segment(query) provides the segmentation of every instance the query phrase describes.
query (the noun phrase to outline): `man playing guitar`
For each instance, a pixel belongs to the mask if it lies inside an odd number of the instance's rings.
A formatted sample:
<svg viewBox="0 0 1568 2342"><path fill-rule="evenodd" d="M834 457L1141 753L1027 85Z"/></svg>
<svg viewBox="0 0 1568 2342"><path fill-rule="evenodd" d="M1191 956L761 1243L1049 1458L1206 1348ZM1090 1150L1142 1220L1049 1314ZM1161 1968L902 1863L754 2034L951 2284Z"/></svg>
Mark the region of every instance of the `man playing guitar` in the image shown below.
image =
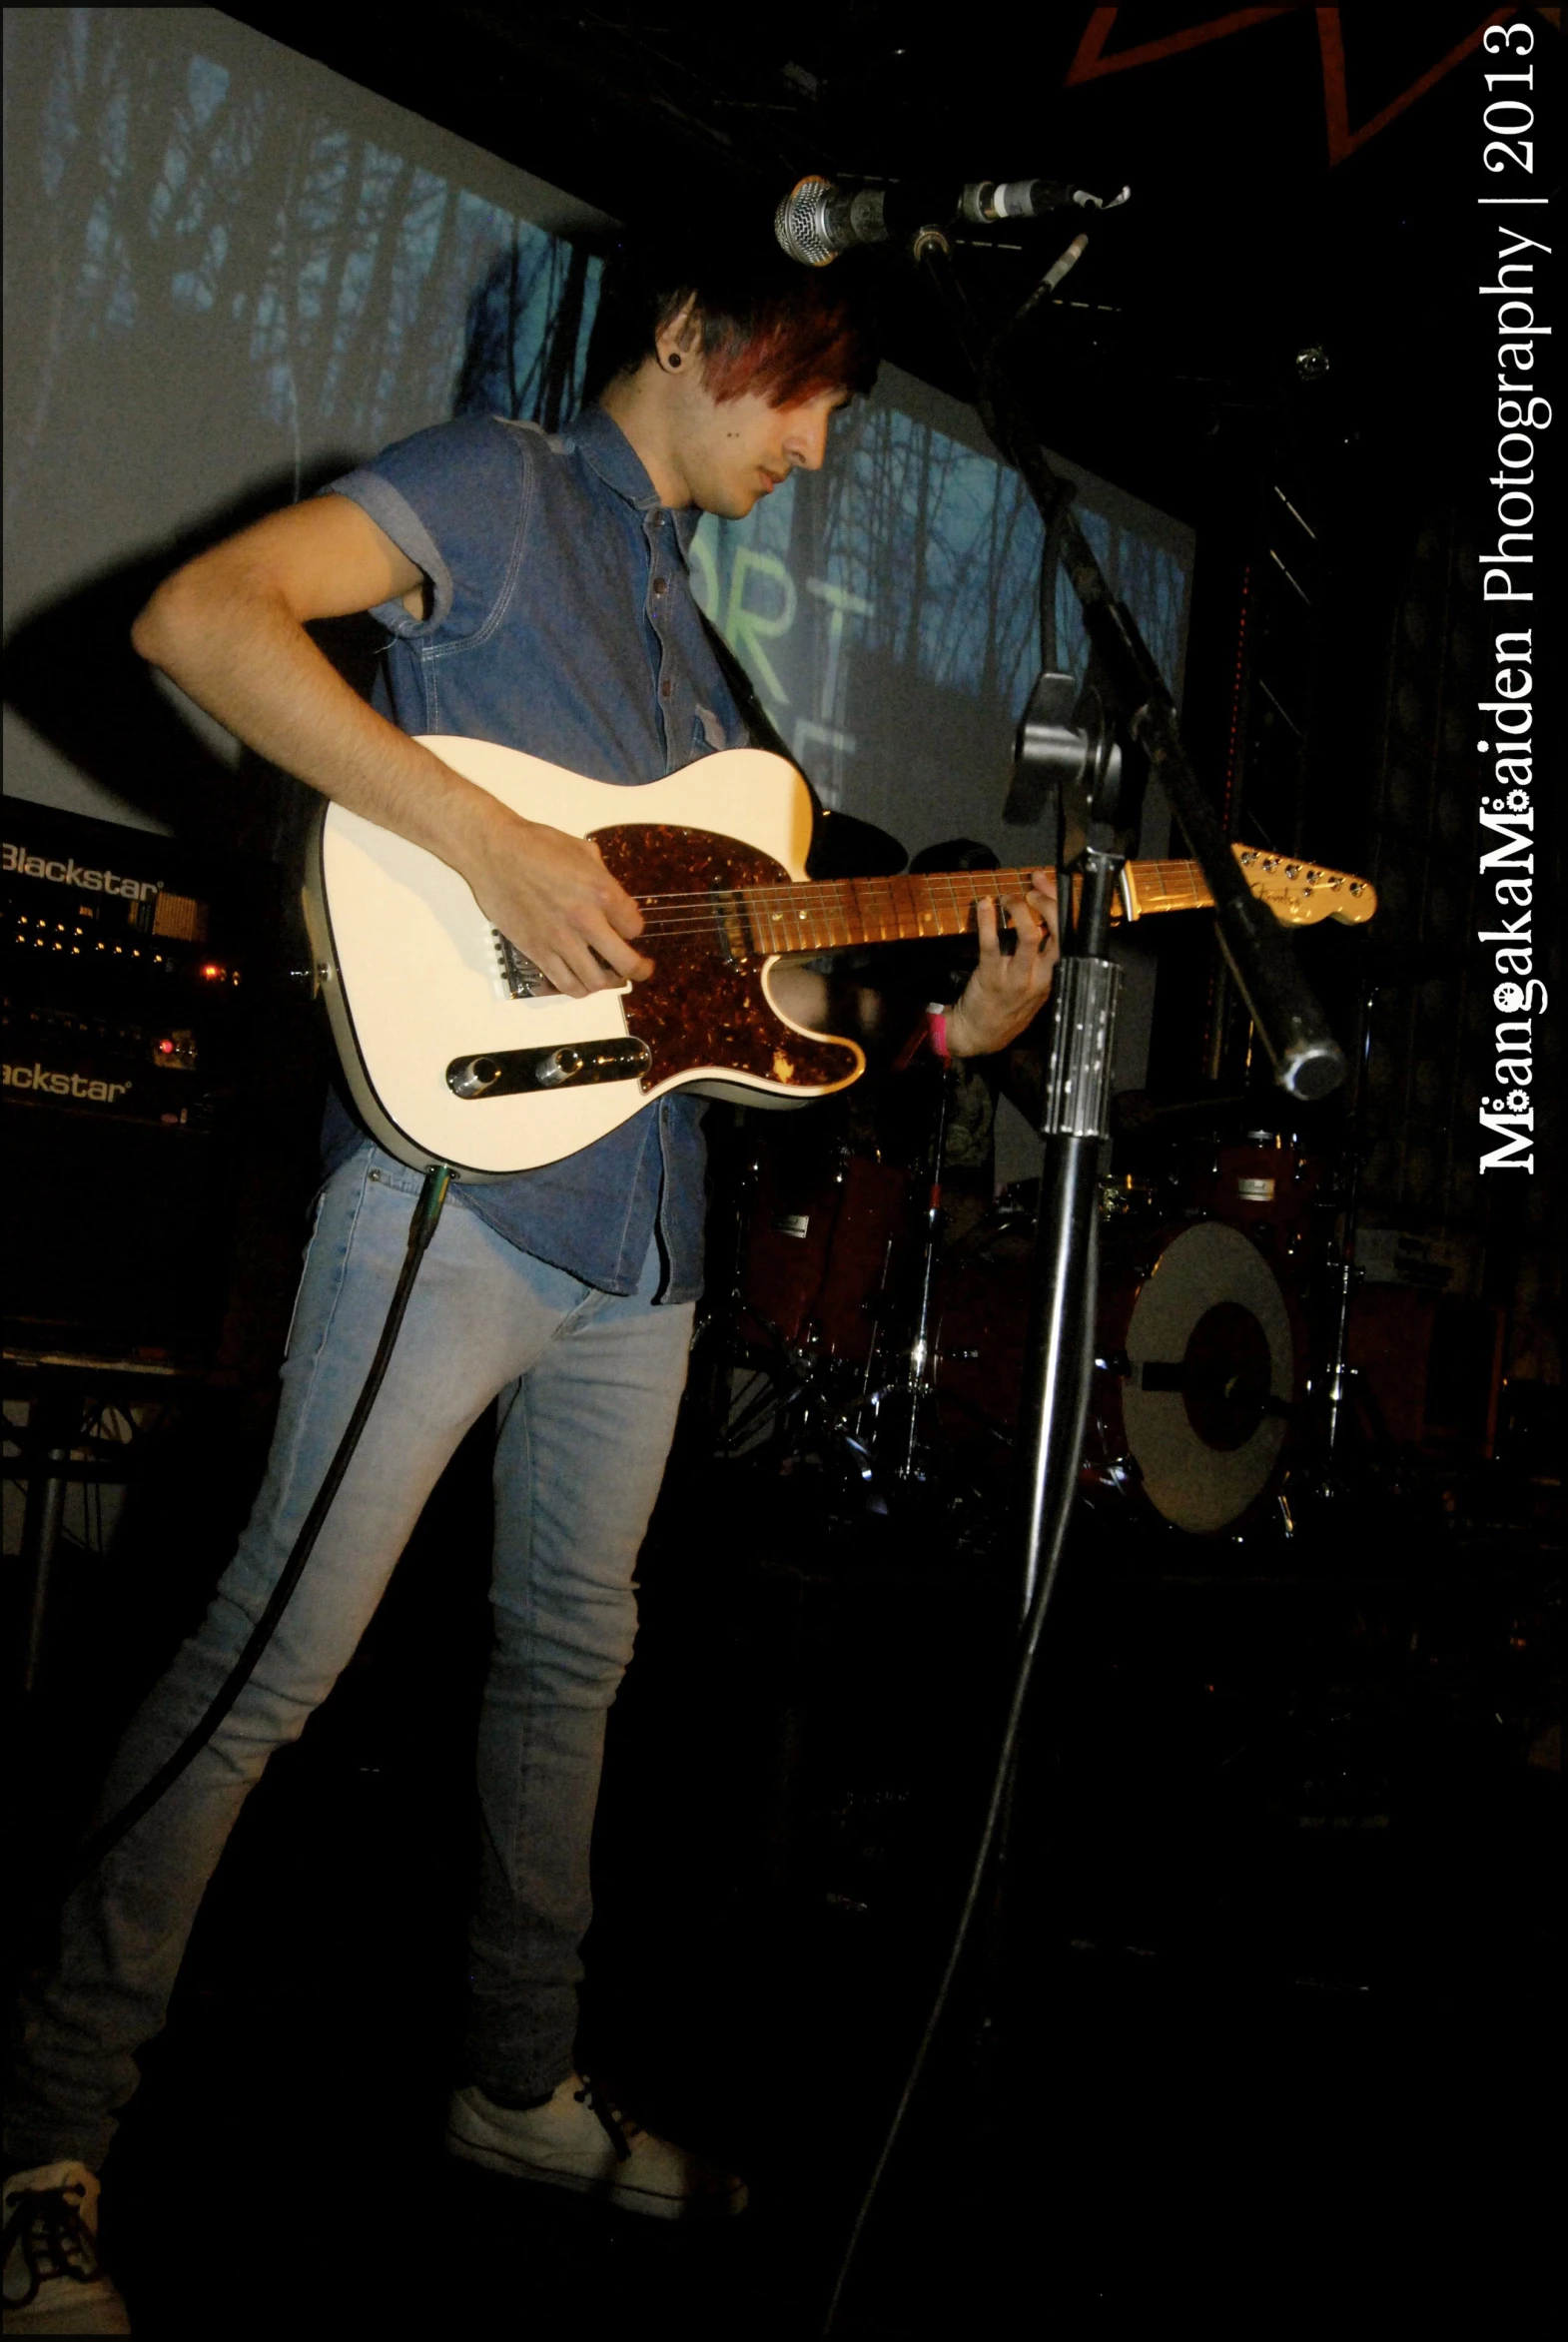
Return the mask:
<svg viewBox="0 0 1568 2342"><path fill-rule="evenodd" d="M198 1905L241 1808L275 1748L297 1737L354 1652L427 1495L468 1426L498 1401L492 1657L479 1726L480 1894L471 1934L472 1997L447 2142L457 2156L665 2217L742 2208L742 2182L626 2121L574 2066L576 1998L605 1716L633 1646L633 1569L675 1426L699 1281L704 1167L698 1103L668 1095L565 1162L456 1189L426 1256L384 1387L301 1584L234 1709L175 1784L71 1897L57 1969L30 1991L8 2129L6 2331L125 2332L124 2304L93 2256L98 2167L137 2077L134 2056L160 2028ZM135 627L136 648L264 758L460 873L490 924L570 998L650 977L641 911L589 841L528 821L440 761L414 734L465 735L523 751L604 783L635 787L748 739L747 720L693 600L685 552L702 511L741 519L793 471L823 464L832 415L876 374L850 271L806 272L760 251L651 262L625 254L606 279L584 412L564 434L473 416L429 429L199 557L162 585ZM206 1617L128 1727L103 1793L101 1815L115 1814L171 1754L210 1701L266 1603L360 1392L400 1265L418 1173L378 1147L335 1101L322 1187L285 1363L277 1429L263 1490ZM989 1054L1013 1041L1046 999L1056 955L1054 904L1044 877L1008 909L1020 948L1003 953L996 904L980 906L980 965L945 1025L953 1055ZM390 636L373 705L357 696L311 639L310 622L365 610Z"/></svg>

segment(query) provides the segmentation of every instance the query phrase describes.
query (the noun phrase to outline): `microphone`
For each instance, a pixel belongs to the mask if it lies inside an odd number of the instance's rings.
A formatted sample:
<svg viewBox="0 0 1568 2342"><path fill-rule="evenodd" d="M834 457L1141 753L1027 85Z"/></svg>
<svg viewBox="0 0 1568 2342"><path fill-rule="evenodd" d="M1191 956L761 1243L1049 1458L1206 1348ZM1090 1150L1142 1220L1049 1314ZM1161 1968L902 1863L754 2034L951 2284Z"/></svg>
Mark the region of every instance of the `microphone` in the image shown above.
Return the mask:
<svg viewBox="0 0 1568 2342"><path fill-rule="evenodd" d="M1130 198L1128 186L1108 200L1068 182L1039 179L969 183L956 194L903 186L871 187L848 193L819 175L801 179L779 206L774 221L776 239L787 257L805 266L824 267L842 253L961 218L977 226L1038 217L1067 208L1115 209Z"/></svg>

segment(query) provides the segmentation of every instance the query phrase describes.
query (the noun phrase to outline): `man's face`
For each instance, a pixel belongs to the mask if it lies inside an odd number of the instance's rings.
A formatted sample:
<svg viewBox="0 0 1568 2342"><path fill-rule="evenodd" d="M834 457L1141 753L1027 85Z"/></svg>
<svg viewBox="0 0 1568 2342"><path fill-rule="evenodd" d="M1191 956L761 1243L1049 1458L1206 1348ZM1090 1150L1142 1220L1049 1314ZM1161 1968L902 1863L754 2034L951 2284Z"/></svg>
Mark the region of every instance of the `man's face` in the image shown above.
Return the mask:
<svg viewBox="0 0 1568 2342"><path fill-rule="evenodd" d="M818 470L824 461L831 418L850 399L847 390L832 389L779 408L758 393L747 392L719 404L695 382L683 412L678 456L694 504L721 517L740 520L795 469Z"/></svg>

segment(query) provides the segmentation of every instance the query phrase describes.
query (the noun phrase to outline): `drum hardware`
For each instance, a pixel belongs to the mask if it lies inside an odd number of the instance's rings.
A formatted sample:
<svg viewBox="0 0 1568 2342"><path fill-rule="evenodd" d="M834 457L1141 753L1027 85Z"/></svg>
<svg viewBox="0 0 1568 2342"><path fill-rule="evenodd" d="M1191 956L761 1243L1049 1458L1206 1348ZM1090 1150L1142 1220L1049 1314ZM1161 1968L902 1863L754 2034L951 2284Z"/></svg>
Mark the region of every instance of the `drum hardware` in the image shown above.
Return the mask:
<svg viewBox="0 0 1568 2342"><path fill-rule="evenodd" d="M921 1420L935 1394L934 1283L946 1220L942 1193L953 1071L945 1060L939 1063L928 1170L928 1186L922 1238L915 1274L916 1305L907 1349L903 1352L904 1377L885 1388L900 1399L902 1416L900 1450L892 1467L894 1478L905 1483L926 1478L930 1450L921 1441Z"/></svg>
<svg viewBox="0 0 1568 2342"><path fill-rule="evenodd" d="M1313 1384L1320 1383L1322 1398L1318 1422L1320 1449L1314 1470L1305 1483L1308 1493L1327 1500L1350 1493L1342 1465L1345 1431L1354 1398L1371 1418L1372 1443L1390 1451L1394 1445L1367 1389L1356 1392L1357 1371L1349 1359L1351 1306L1363 1278L1355 1257L1364 1152L1363 1121L1377 1005L1383 990L1426 982L1448 970L1447 955L1422 945L1374 945L1368 938L1363 944L1356 1035L1352 1053L1353 1085L1341 1138L1338 1220L1326 1252L1326 1280L1328 1289L1326 1354Z"/></svg>
<svg viewBox="0 0 1568 2342"><path fill-rule="evenodd" d="M865 1139L803 1149L793 1130L749 1155L729 1318L731 1363L719 1453L770 1457L782 1469L827 1465L854 1488L854 1505L883 1510L901 1488L976 1500L999 1531L1010 1505L1038 1181L1003 1189L982 1220L950 1241L943 1195L949 1077L934 1083L926 1165L904 1171ZM1290 1129L1266 1129L1243 1113L1199 1136L1186 1127L1149 1157L1101 1178L1099 1205L1106 1254L1089 1424L1078 1486L1090 1508L1184 1535L1247 1537L1278 1504L1287 1468L1301 1479L1300 1437L1308 1409L1320 1404L1324 1369L1301 1333L1306 1241L1334 1194L1326 1164ZM1159 1339L1152 1294L1179 1297L1178 1321Z"/></svg>
<svg viewBox="0 0 1568 2342"><path fill-rule="evenodd" d="M934 1089L927 1165L904 1172L863 1144L747 1161L747 1225L737 1240L732 1379L720 1452L768 1454L786 1471L809 1460L849 1476L857 1509L916 1487L957 1501L974 1495L999 1530L1010 1501L1038 1182L1022 1181L1001 1193L983 1219L948 1243L943 1193L947 1081ZM1321 1387L1321 1370L1302 1333L1304 1239L1331 1194L1326 1166L1290 1131L1268 1131L1238 1115L1229 1127L1174 1137L1155 1159L1107 1175L1100 1186L1106 1256L1089 1425L1079 1484L1085 1502L1113 1517L1186 1535L1249 1537L1278 1500L1287 1467L1299 1474L1302 1424ZM1179 1321L1160 1339L1150 1294L1180 1297Z"/></svg>
<svg viewBox="0 0 1568 2342"><path fill-rule="evenodd" d="M1135 1457L1125 1454L1109 1458L1101 1464L1093 1467L1086 1463L1081 1468L1081 1481L1110 1487L1124 1494L1134 1491L1143 1477Z"/></svg>
<svg viewBox="0 0 1568 2342"><path fill-rule="evenodd" d="M1349 1324L1353 1295L1361 1277L1354 1260L1362 1167L1359 1125L1369 1070L1374 1017L1379 988L1374 967L1367 967L1360 997L1354 1084L1344 1135L1345 1195L1336 1239L1329 1251L1330 1339L1324 1374L1321 1465L1316 1490L1325 1497L1339 1492L1337 1465L1354 1369L1349 1365Z"/></svg>
<svg viewBox="0 0 1568 2342"><path fill-rule="evenodd" d="M778 1151L752 1155L744 1165L733 1290L721 1312L731 1375L716 1445L725 1456L771 1448L784 1469L815 1455L848 1467L862 1501L882 1510L891 1491L944 1483L950 1461L939 1418L942 1375L951 1365L986 1366L986 1353L977 1341L945 1342L940 1316L949 1263L996 1227L1034 1226L1031 1200L1009 1196L951 1253L944 1243L948 1222L943 1193L952 1074L932 1067L932 1104L923 1164L907 1172L840 1142L826 1165L795 1142L791 1169ZM976 1433L1005 1456L1012 1433L991 1405L972 1409ZM957 1392L949 1401L962 1411L970 1402Z"/></svg>
<svg viewBox="0 0 1568 2342"><path fill-rule="evenodd" d="M1196 1216L1213 1217L1244 1228L1280 1258L1304 1253L1311 1240L1322 1187L1321 1165L1294 1135L1253 1128L1234 1136L1215 1131L1187 1148L1180 1182L1182 1204Z"/></svg>
<svg viewBox="0 0 1568 2342"><path fill-rule="evenodd" d="M1157 1190L1155 1181L1130 1173L1107 1173L1102 1177L1100 1195L1100 1217L1103 1226L1137 1215L1148 1215L1156 1206Z"/></svg>

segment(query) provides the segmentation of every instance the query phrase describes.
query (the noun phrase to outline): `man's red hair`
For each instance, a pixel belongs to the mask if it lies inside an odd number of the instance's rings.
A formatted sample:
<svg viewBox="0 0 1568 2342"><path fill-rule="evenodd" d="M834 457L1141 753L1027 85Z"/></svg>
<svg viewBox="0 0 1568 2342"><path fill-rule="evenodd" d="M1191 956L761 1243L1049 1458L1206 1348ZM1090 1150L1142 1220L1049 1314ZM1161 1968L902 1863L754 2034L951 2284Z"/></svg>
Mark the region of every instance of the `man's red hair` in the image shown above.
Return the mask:
<svg viewBox="0 0 1568 2342"><path fill-rule="evenodd" d="M786 260L769 236L755 234L706 242L699 250L671 250L669 239L623 246L606 269L587 367L586 396L595 397L614 377L633 371L653 354L656 335L689 308L699 328L706 388L724 403L749 392L784 407L828 390L869 391L877 372L874 320L867 299L869 281L856 256L819 272Z"/></svg>
<svg viewBox="0 0 1568 2342"><path fill-rule="evenodd" d="M864 329L846 303L803 305L762 317L747 335L725 319L716 323L702 313L704 388L721 404L748 393L764 396L773 407L787 407L831 390L869 388Z"/></svg>

